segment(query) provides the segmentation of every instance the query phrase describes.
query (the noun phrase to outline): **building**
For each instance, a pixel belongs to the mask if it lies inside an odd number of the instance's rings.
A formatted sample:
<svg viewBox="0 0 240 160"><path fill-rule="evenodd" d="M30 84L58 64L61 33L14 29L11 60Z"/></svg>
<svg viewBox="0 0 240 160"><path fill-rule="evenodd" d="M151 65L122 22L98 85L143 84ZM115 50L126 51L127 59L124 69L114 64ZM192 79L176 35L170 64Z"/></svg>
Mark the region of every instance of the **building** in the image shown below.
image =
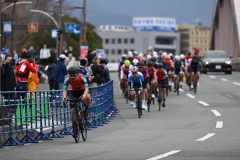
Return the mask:
<svg viewBox="0 0 240 160"><path fill-rule="evenodd" d="M224 50L230 56L231 56L236 59L236 58L240 58L240 0L215 0L215 5L212 22L212 26L211 43L210 48L213 50Z"/></svg>
<svg viewBox="0 0 240 160"><path fill-rule="evenodd" d="M107 55L109 62L113 62L112 63L116 62L120 59L122 54L126 54L130 50L134 50L138 52L145 52L148 48L148 46L152 46L156 52L161 50L169 53L178 54L180 53L180 36L178 32L172 31L168 31L146 30L135 30L133 27L129 26L100 26L99 30L97 32L99 36L103 39L103 46Z"/></svg>
<svg viewBox="0 0 240 160"><path fill-rule="evenodd" d="M185 24L183 25L179 25L177 28L178 32L180 33L181 45L181 54L187 53L189 51L193 53L193 49L195 48L199 48L199 55L202 56L205 52L205 51L209 50L210 44L211 27L199 25L189 25Z"/></svg>

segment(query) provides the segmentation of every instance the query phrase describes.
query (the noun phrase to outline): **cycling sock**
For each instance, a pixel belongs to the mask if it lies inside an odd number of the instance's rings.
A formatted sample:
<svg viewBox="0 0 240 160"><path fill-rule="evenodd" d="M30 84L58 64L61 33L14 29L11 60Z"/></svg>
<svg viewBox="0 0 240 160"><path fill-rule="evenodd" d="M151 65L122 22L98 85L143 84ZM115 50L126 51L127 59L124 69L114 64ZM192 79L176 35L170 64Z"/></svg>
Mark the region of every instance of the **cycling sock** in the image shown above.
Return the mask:
<svg viewBox="0 0 240 160"><path fill-rule="evenodd" d="M163 99L163 103L165 103L165 100L167 99Z"/></svg>

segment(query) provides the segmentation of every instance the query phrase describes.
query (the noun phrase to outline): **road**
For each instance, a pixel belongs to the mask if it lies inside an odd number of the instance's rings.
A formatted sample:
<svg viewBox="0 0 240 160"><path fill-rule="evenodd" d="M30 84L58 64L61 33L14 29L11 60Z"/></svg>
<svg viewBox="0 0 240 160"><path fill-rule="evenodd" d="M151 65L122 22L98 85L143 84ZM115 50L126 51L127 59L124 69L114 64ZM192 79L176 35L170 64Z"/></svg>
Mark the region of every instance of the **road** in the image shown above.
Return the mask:
<svg viewBox="0 0 240 160"><path fill-rule="evenodd" d="M16 147L0 149L0 159L11 160L24 160L29 159L46 160L68 160L73 159L80 160L121 160L125 159L132 160L143 160L147 159L154 160L160 159L173 160L240 160L240 122L240 73L234 72L231 76L220 73L209 73L200 77L200 86L197 94L190 92L185 84L182 91L178 97L175 93L171 92L166 102L166 107L159 112L156 104L151 107L151 112L143 111L143 115L140 120L137 116L137 110L126 104L119 91L119 87L116 73L111 73L111 76L114 80L114 98L117 106L120 111L118 115L108 124L89 131L87 142L83 142L76 144L71 136L65 136L65 138L55 139L52 141L44 141L38 144L25 145L21 147Z"/></svg>

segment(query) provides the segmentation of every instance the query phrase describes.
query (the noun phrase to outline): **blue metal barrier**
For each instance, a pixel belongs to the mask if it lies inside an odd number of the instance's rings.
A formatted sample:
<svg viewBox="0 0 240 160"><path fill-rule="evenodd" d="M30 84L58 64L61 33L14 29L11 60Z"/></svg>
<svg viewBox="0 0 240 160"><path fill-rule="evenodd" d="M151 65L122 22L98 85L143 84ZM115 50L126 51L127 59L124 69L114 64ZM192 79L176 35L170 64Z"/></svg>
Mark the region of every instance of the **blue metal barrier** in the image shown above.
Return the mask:
<svg viewBox="0 0 240 160"><path fill-rule="evenodd" d="M20 146L26 143L36 143L41 140L53 140L53 138L63 138L63 135L72 135L72 125L71 110L68 103L66 108L62 107L53 107L60 104L61 104L61 95L60 97L62 91L57 90L55 91L46 91L26 92L4 92L0 93L2 97L0 107L0 112L3 114L0 117L1 128L0 129L0 135L8 135L8 138L3 142L0 141L0 148L7 146ZM89 92L91 96L91 104L89 107L88 112L89 118L93 121L89 121L88 128L90 130L98 127L108 123L118 112L113 100L113 80L103 85L96 87L89 88ZM56 127L62 128L64 129L56 129ZM24 95L24 97L20 97L20 95Z"/></svg>

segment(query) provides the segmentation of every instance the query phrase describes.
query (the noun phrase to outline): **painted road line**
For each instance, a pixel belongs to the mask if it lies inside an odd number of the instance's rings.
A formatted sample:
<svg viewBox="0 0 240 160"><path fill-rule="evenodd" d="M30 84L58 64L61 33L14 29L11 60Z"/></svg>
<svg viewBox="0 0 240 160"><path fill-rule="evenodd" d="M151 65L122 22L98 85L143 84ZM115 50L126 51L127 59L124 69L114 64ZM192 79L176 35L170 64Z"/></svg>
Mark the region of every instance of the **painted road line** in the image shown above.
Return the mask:
<svg viewBox="0 0 240 160"><path fill-rule="evenodd" d="M199 101L197 102L205 106L209 106L210 105L202 101Z"/></svg>
<svg viewBox="0 0 240 160"><path fill-rule="evenodd" d="M168 157L168 156L181 152L181 150L174 150L169 152L168 152L155 157L153 157L145 160L157 160Z"/></svg>
<svg viewBox="0 0 240 160"><path fill-rule="evenodd" d="M221 116L221 114L216 110L211 110L215 115L216 116Z"/></svg>
<svg viewBox="0 0 240 160"><path fill-rule="evenodd" d="M240 86L240 83L234 82L232 83L239 86Z"/></svg>
<svg viewBox="0 0 240 160"><path fill-rule="evenodd" d="M222 78L219 80L225 81L229 81L227 79Z"/></svg>
<svg viewBox="0 0 240 160"><path fill-rule="evenodd" d="M223 121L217 121L216 126L216 128L223 128Z"/></svg>
<svg viewBox="0 0 240 160"><path fill-rule="evenodd" d="M196 97L190 94L186 94L187 96L191 98L195 98Z"/></svg>
<svg viewBox="0 0 240 160"><path fill-rule="evenodd" d="M201 138L195 141L204 141L210 138L216 134L214 133L208 133L208 134Z"/></svg>
<svg viewBox="0 0 240 160"><path fill-rule="evenodd" d="M217 77L210 75L209 76L210 78L214 78L215 79Z"/></svg>
<svg viewBox="0 0 240 160"><path fill-rule="evenodd" d="M180 88L179 89L180 92L184 92L184 90Z"/></svg>

